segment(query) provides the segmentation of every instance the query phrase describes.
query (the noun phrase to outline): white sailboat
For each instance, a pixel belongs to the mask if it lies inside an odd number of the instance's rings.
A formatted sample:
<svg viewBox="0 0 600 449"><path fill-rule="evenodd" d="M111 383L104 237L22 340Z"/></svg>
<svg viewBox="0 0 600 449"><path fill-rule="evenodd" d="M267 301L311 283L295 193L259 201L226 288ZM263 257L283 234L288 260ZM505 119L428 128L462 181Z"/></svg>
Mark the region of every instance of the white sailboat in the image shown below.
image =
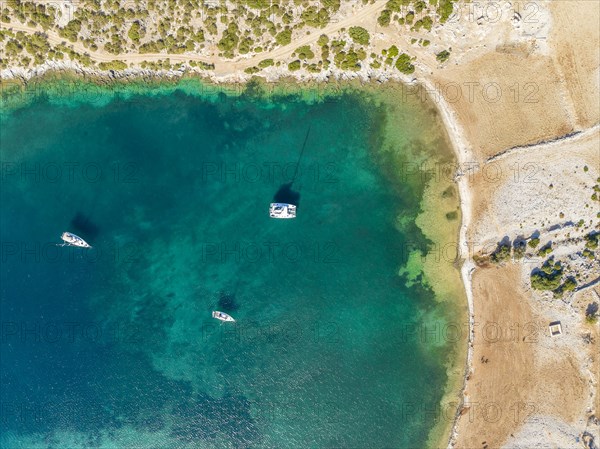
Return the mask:
<svg viewBox="0 0 600 449"><path fill-rule="evenodd" d="M221 321L226 322L235 322L235 319L229 315L223 312L217 311L213 311L212 313L212 317Z"/></svg>
<svg viewBox="0 0 600 449"><path fill-rule="evenodd" d="M57 246L73 246L85 248L92 248L92 246L88 244L85 240L78 236L72 233L68 232L62 232L61 239L65 242Z"/></svg>

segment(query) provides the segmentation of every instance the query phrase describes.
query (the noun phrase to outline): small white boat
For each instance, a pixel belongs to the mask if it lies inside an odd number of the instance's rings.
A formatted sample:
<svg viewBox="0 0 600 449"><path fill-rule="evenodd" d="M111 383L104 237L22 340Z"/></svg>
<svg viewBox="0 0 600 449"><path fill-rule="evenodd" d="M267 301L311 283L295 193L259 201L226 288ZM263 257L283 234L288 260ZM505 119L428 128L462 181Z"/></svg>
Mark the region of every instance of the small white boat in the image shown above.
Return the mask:
<svg viewBox="0 0 600 449"><path fill-rule="evenodd" d="M91 248L93 247L80 237L72 233L68 232L63 232L61 238L65 243L57 245L60 246L73 246L85 248Z"/></svg>
<svg viewBox="0 0 600 449"><path fill-rule="evenodd" d="M285 203L271 203L269 213L270 211L270 217L283 219L294 218L296 217L296 205Z"/></svg>
<svg viewBox="0 0 600 449"><path fill-rule="evenodd" d="M213 311L212 313L212 317L221 321L226 322L235 322L235 319L229 315L223 312L217 311Z"/></svg>

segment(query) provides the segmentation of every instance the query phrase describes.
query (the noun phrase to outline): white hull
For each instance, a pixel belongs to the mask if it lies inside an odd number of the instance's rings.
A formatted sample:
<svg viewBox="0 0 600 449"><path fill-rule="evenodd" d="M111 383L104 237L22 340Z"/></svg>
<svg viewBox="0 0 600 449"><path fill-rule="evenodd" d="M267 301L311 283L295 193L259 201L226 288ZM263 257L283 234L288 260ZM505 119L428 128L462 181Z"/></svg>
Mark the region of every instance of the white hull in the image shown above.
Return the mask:
<svg viewBox="0 0 600 449"><path fill-rule="evenodd" d="M65 232L61 235L61 239L65 242L60 246L73 246L85 248L92 248L91 246L80 237L76 235L69 232Z"/></svg>
<svg viewBox="0 0 600 449"><path fill-rule="evenodd" d="M212 317L221 321L226 322L235 322L235 319L229 315L223 312L217 311L213 311L212 313Z"/></svg>

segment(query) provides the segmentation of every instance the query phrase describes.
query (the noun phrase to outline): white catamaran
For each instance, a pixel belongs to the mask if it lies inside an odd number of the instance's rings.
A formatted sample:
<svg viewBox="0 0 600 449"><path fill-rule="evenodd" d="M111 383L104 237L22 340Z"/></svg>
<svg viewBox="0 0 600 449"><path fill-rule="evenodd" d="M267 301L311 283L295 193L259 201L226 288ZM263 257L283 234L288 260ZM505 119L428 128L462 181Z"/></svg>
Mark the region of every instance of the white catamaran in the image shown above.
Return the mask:
<svg viewBox="0 0 600 449"><path fill-rule="evenodd" d="M212 313L212 317L221 321L226 322L235 322L235 319L229 315L223 312L217 311L213 311Z"/></svg>
<svg viewBox="0 0 600 449"><path fill-rule="evenodd" d="M269 213L270 211L270 217L272 218L287 219L296 217L296 205L285 203L271 203Z"/></svg>
<svg viewBox="0 0 600 449"><path fill-rule="evenodd" d="M65 242L57 246L73 246L85 248L91 248L93 247L80 237L72 233L68 232L62 232L61 239Z"/></svg>

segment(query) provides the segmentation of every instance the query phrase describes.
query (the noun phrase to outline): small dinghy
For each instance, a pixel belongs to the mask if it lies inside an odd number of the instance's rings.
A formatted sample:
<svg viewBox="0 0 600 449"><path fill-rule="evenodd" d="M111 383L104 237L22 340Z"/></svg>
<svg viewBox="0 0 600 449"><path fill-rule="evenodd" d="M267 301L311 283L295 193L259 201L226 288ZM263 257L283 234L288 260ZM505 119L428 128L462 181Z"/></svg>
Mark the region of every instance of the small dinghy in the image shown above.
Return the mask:
<svg viewBox="0 0 600 449"><path fill-rule="evenodd" d="M283 219L296 218L296 205L285 203L271 203L269 213L270 211L270 217L275 218Z"/></svg>
<svg viewBox="0 0 600 449"><path fill-rule="evenodd" d="M221 321L226 322L235 322L235 319L229 315L223 312L217 311L213 311L212 313L212 317Z"/></svg>
<svg viewBox="0 0 600 449"><path fill-rule="evenodd" d="M68 232L63 232L61 238L65 243L57 245L60 246L73 246L85 248L91 248L93 247L80 237L72 233Z"/></svg>

